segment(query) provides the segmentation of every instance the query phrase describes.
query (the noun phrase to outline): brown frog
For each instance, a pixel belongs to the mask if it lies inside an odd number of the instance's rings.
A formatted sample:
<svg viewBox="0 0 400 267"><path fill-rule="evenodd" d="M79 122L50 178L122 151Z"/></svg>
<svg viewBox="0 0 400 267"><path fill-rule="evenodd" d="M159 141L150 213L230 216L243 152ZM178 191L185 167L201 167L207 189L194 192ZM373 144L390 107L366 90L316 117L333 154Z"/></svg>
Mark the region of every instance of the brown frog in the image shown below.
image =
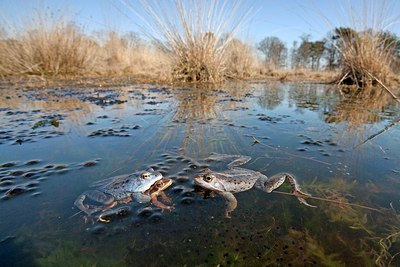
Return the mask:
<svg viewBox="0 0 400 267"><path fill-rule="evenodd" d="M227 208L225 214L226 218L230 218L230 214L237 206L237 201L233 194L234 193L245 191L255 187L268 193L270 193L285 182L291 184L292 188L291 192L298 198L301 203L310 207L316 207L307 203L304 198L311 196L303 192L302 192L295 178L291 174L285 173L280 173L269 178L261 173L256 171L237 167L246 163L252 159L248 156L236 155L216 154L214 153L205 160L213 160L218 161L228 159L235 159L226 166L230 169L222 172L217 172L207 169L195 176L194 180L195 184L219 194L224 197L227 203Z"/></svg>
<svg viewBox="0 0 400 267"><path fill-rule="evenodd" d="M157 200L159 195L164 202L170 203L173 201L165 194L164 190L168 188L172 183L172 179L164 178L161 180L156 181L152 186L151 186L149 190L145 191L144 193L149 195L151 199L151 202L158 207L164 210L164 209L169 210L174 209L174 207L172 206L168 206Z"/></svg>

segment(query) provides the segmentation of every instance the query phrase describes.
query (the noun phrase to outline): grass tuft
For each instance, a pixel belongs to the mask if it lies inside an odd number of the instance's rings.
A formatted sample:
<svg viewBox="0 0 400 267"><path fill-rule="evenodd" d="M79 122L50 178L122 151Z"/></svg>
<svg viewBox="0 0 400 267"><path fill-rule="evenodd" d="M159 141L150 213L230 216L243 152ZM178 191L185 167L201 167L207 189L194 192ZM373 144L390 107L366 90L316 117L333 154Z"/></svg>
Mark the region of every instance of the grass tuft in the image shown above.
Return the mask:
<svg viewBox="0 0 400 267"><path fill-rule="evenodd" d="M346 84L355 85L358 87L368 87L377 85L380 81L384 83L388 82L388 78L391 74L391 67L390 69L393 53L393 45L395 44L388 39L380 32L371 29L367 31L358 33L355 32L350 34L350 36L341 36L341 42L342 46L340 49L342 56L342 77L339 82L339 84Z"/></svg>
<svg viewBox="0 0 400 267"><path fill-rule="evenodd" d="M235 36L244 25L250 13L250 8L245 7L242 1L198 1L194 0L161 2L148 0L142 2L145 15L141 15L133 3L123 2L137 15L138 15L147 26L144 30L147 35L152 39L169 58L171 67L170 72L172 81L193 82L220 82L229 77L236 74L229 69L229 58L228 54L233 52L229 48Z"/></svg>
<svg viewBox="0 0 400 267"><path fill-rule="evenodd" d="M354 85L360 88L368 87L389 82L389 78L392 73L391 65L395 55L396 38L386 30L396 23L397 19L391 16L393 9L388 0L376 1L358 0L360 1L350 2L344 8L348 10L348 17L351 28L336 28L336 34L339 41L336 48L338 49L342 57L341 62L342 77L338 80L340 85Z"/></svg>

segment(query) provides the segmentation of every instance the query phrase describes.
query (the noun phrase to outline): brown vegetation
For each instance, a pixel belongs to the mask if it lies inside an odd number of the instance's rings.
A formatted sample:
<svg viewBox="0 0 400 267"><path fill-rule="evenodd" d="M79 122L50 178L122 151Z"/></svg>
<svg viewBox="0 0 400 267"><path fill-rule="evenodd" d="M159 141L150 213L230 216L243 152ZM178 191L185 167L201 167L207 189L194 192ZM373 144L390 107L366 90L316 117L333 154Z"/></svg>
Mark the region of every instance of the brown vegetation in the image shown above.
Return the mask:
<svg viewBox="0 0 400 267"><path fill-rule="evenodd" d="M25 31L21 32L14 32L13 38L6 39L2 38L0 45L0 75L13 75L17 74L28 75L39 75L44 76L64 74L82 74L90 72L96 64L98 47L97 43L81 33L79 29L73 24L69 22L61 16L54 17L45 12L38 15L25 25Z"/></svg>
<svg viewBox="0 0 400 267"><path fill-rule="evenodd" d="M339 32L339 37L341 40L341 46L338 48L342 56L342 77L339 81L339 84L346 84L355 85L358 87L366 87L376 85L380 82L387 83L389 77L392 72L390 68L393 54L393 47L394 43L389 40L380 32L376 32L373 30L369 30L369 31L358 33L354 31Z"/></svg>
<svg viewBox="0 0 400 267"><path fill-rule="evenodd" d="M165 42L151 37L153 42L149 43L133 33L124 35L114 31L110 31L99 38L91 38L72 22L62 15L58 14L54 15L49 12L36 13L34 17L21 28L12 30L9 34L11 38L4 33L0 35L0 76L39 76L46 79L50 78L71 77L69 78L106 76L113 77L126 77L131 76L148 80L190 82L219 82L229 78L238 79L252 77L255 70L256 59L252 47L233 37L233 32L239 25L235 25L228 29L223 26L227 22L222 18L204 16L206 12L210 12L216 16L228 11L222 8L233 7L239 4L221 6L216 4L209 7L198 7L199 3L194 1L188 6L176 1L176 11L180 18L180 22L183 32L176 31L164 18L159 18L161 24L154 25L161 31L161 36L165 36ZM197 21L198 16L204 20ZM151 5L146 8L151 9Z"/></svg>
<svg viewBox="0 0 400 267"><path fill-rule="evenodd" d="M190 0L186 1L175 1L168 6L160 6L157 1L148 0L142 2L146 15L139 16L148 27L145 32L169 58L171 66L171 81L188 82L210 82L214 83L224 81L227 77L238 78L245 76L249 69L252 61L251 56L244 44L234 38L238 30L243 26L249 11L242 5L242 1L228 1L224 0L211 2ZM135 14L137 7L132 4L126 3ZM240 65L231 65L236 63Z"/></svg>
<svg viewBox="0 0 400 267"><path fill-rule="evenodd" d="M49 12L42 12L37 14L23 26L22 30L15 27L8 33L11 37L7 37L5 32L0 35L0 76L4 77L17 76L21 77L39 76L43 79L68 77L74 79L78 77L119 76L125 76L132 75L138 77L144 76L148 79L165 79L165 73L166 58L163 53L139 38L132 36L123 36L112 31L108 32L104 41L90 37L74 23L61 14L54 15Z"/></svg>
<svg viewBox="0 0 400 267"><path fill-rule="evenodd" d="M276 37L266 37L257 47L266 57L261 59L252 46L236 38L235 34L243 28L250 10L242 8L241 1L216 1L209 5L199 1L176 1L169 11L161 9L157 1L148 0L143 2L148 14L141 16L149 27L145 33L151 42L145 40L133 33L123 35L115 31L104 32L102 38L93 38L65 16L48 11L38 12L26 24L19 28L7 27L11 32L0 31L0 77L18 76L29 77L33 75L43 78L112 77L133 77L142 81L181 82L208 82L215 83L230 79L269 79L283 81L297 81L304 82L315 81L326 82L333 81L340 72L339 84L350 84L360 87L390 82L396 85L400 83L393 70L398 69L399 61L400 40L394 35L373 29L358 31L348 28L336 28L328 39L312 42L307 35L302 36L300 45L293 44L289 56L287 46ZM127 4L133 11L136 7Z"/></svg>

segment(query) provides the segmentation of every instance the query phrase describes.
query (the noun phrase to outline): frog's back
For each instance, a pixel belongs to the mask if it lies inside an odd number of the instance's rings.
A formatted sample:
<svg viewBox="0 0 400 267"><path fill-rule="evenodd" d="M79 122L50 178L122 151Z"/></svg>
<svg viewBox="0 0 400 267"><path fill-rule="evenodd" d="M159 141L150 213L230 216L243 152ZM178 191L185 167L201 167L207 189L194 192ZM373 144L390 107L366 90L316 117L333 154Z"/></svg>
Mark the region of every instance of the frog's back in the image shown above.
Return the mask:
<svg viewBox="0 0 400 267"><path fill-rule="evenodd" d="M261 173L251 170L239 168L234 168L234 169L226 171L221 175L216 175L222 184L224 185L225 191L234 193L238 192L242 192L251 189L254 185L256 181L260 178Z"/></svg>
<svg viewBox="0 0 400 267"><path fill-rule="evenodd" d="M133 174L129 174L131 175L125 175L119 176L110 183L104 186L103 189L104 192L112 195L118 199L121 199L130 196L130 194L137 191L136 189L140 188L142 184L142 180L138 179L137 175Z"/></svg>

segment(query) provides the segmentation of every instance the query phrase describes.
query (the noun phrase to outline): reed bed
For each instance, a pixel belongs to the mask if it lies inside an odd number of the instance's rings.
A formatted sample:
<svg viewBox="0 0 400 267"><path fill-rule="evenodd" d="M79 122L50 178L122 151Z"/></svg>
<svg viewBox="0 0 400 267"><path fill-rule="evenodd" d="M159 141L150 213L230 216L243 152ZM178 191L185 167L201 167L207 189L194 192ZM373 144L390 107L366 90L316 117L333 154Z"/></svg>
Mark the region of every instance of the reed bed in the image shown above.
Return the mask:
<svg viewBox="0 0 400 267"><path fill-rule="evenodd" d="M54 14L47 10L37 12L21 27L6 27L12 30L6 32L0 31L0 76L17 75L24 76L35 75L43 78L64 76L73 78L79 76L133 76L150 80L178 82L220 82L228 78L240 79L252 76L256 60L251 46L234 37L246 19L247 12L243 12L242 1L191 1L170 1L171 7L158 1L143 1L145 14L142 18L146 23L148 32L144 31L147 41L137 35L122 34L116 31L104 32L95 38L88 35L83 28L77 26L63 14ZM133 10L133 3L123 2ZM169 14L163 9L170 8Z"/></svg>
<svg viewBox="0 0 400 267"><path fill-rule="evenodd" d="M147 40L115 31L109 31L104 34L102 39L92 37L82 28L62 14L54 14L47 10L37 12L21 27L10 27L4 24L0 31L0 76L35 75L43 78L64 76L68 77L83 76L87 77L106 76L128 76L164 82L193 82L218 83L228 79L264 78L283 81L290 80L312 80L325 81L330 78L327 72L276 70L262 64L251 45L238 39L238 35L245 30L252 13L252 4L246 1L234 0L203 0L170 0L166 1L142 0L138 3L128 0L121 0L126 10L132 11L129 15L135 15L143 22L140 26ZM339 84L349 84L362 87L386 84L390 81L399 81L392 71L393 67L398 60L393 60L396 43L396 38L384 31L386 20L382 19L391 7L387 5L368 6L368 1L364 0L364 6L357 9L366 11L350 13L356 9L351 6L347 8L354 26L347 31L338 32L339 41L335 44L341 55Z"/></svg>
<svg viewBox="0 0 400 267"><path fill-rule="evenodd" d="M128 36L112 31L106 32L95 38L87 34L83 28L79 27L65 15L60 13L53 14L48 10L43 10L35 14L19 27L8 25L8 31L0 31L0 76L20 76L24 77L33 75L44 78L55 77L63 77L74 78L78 77L117 76L132 75L136 77L145 77L149 79L166 79L165 66L167 61L164 53L152 45L145 42L137 36Z"/></svg>
<svg viewBox="0 0 400 267"><path fill-rule="evenodd" d="M146 42L137 35L122 36L114 31L109 31L100 52L101 66L98 71L103 74L110 76L120 76L133 75L137 77L144 77L154 79L163 80L167 80L167 74L165 70L167 67L167 59L164 53L155 47L146 43Z"/></svg>
<svg viewBox="0 0 400 267"><path fill-rule="evenodd" d="M92 69L96 63L98 47L97 43L92 40L81 32L76 26L61 15L55 15L48 11L40 12L24 25L24 30L17 29L16 27L11 30L12 37L7 39L3 37L0 43L1 48L0 53L0 73L4 75L10 74L35 75L47 76L51 75L68 74L79 74L84 73Z"/></svg>

